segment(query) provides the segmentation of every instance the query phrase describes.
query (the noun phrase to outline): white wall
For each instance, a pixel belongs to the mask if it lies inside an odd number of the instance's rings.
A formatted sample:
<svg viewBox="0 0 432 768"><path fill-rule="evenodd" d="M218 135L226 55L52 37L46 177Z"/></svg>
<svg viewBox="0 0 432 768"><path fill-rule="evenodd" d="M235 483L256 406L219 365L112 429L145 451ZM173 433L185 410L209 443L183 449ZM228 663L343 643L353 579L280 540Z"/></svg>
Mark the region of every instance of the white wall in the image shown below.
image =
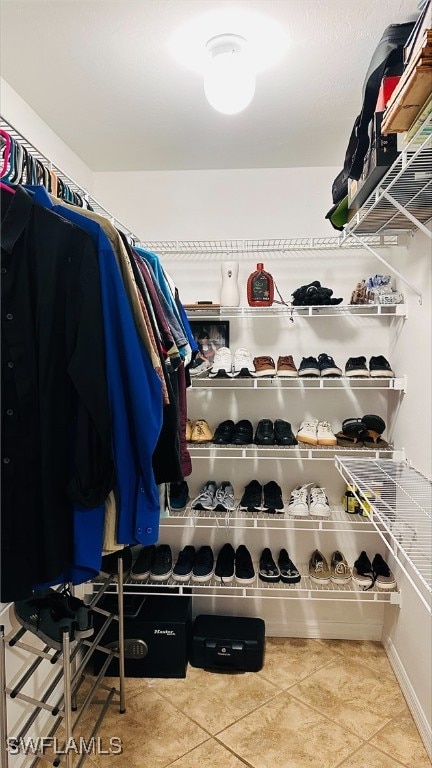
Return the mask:
<svg viewBox="0 0 432 768"><path fill-rule="evenodd" d="M94 173L95 196L144 240L168 240L296 237L338 234L324 217L331 204L331 183L340 169L323 167L319 168L298 168L145 172L123 173Z"/></svg>
<svg viewBox="0 0 432 768"><path fill-rule="evenodd" d="M0 77L0 114L18 131L43 154L80 185L90 194L93 190L93 175L91 171L84 163L54 132L19 95L4 79ZM19 50L16 54L19 58Z"/></svg>
<svg viewBox="0 0 432 768"><path fill-rule="evenodd" d="M399 410L393 414L393 435L396 442L405 446L407 455L414 466L429 477L432 473L432 416L431 409L432 373L431 352L432 348L431 297L432 279L431 275L432 249L431 240L424 234L418 231L410 241L407 248L398 249L394 257L394 264L408 280L422 291L421 303L416 295L408 289L405 293L407 298L408 314L406 321L394 329L390 341L390 352L395 365L407 374L407 392Z"/></svg>

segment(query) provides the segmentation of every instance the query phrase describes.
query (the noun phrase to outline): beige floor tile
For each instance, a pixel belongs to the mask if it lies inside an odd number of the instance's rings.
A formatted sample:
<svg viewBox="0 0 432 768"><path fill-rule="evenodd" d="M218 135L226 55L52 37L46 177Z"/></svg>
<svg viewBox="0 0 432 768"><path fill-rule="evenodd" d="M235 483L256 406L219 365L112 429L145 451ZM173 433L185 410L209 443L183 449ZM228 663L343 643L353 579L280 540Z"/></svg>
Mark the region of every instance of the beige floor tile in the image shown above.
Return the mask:
<svg viewBox="0 0 432 768"><path fill-rule="evenodd" d="M276 695L280 691L276 686L254 673L234 674L219 674L189 667L186 680L161 680L155 681L157 690L183 712L197 722L210 733L214 735L253 710Z"/></svg>
<svg viewBox="0 0 432 768"><path fill-rule="evenodd" d="M401 768L401 763L397 762L387 755L368 744L366 744L357 752L341 764L339 768Z"/></svg>
<svg viewBox="0 0 432 768"><path fill-rule="evenodd" d="M241 761L234 755L212 738L209 740L170 765L169 768L244 768L245 763Z"/></svg>
<svg viewBox="0 0 432 768"><path fill-rule="evenodd" d="M407 708L402 713L397 716L376 735L371 741L372 744L384 751L403 763L408 768L430 768L431 763L412 717Z"/></svg>
<svg viewBox="0 0 432 768"><path fill-rule="evenodd" d="M278 765L288 768L333 768L361 745L361 739L334 723L330 722L313 710L293 698L289 692L281 692L278 696L218 735L218 739L255 768L273 768Z"/></svg>
<svg viewBox="0 0 432 768"><path fill-rule="evenodd" d="M337 640L319 640L318 642L329 650L334 652L338 652L352 659L360 662L370 667L380 673L394 674L382 643L373 641Z"/></svg>
<svg viewBox="0 0 432 768"><path fill-rule="evenodd" d="M336 722L357 734L365 740L370 738L406 706L405 702L396 679L389 675L378 675L367 667L342 655L305 680L290 689L290 693Z"/></svg>
<svg viewBox="0 0 432 768"><path fill-rule="evenodd" d="M260 675L280 688L285 689L300 681L334 659L337 654L331 652L331 648L326 648L313 639L285 638L266 638L265 663Z"/></svg>
<svg viewBox="0 0 432 768"><path fill-rule="evenodd" d="M163 768L208 739L208 734L170 704L155 691L148 687L133 697L129 696L126 713L122 716L112 708L106 715L98 735L102 738L104 748L108 748L110 736L121 737L123 744L123 751L121 755L94 756L93 759L97 766L119 768ZM94 719L93 707L91 708L84 721L81 729L82 735L87 735Z"/></svg>

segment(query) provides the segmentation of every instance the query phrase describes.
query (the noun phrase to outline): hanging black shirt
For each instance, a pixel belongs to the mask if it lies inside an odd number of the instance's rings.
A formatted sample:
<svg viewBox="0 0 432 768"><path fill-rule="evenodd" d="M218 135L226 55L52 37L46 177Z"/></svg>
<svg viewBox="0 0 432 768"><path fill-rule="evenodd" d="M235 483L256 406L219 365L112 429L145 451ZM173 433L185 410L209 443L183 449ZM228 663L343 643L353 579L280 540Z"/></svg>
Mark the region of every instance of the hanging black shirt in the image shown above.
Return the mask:
<svg viewBox="0 0 432 768"><path fill-rule="evenodd" d="M88 234L37 204L20 186L13 195L1 189L2 367L2 440L1 601L28 598L33 584L50 581L69 567L73 560L73 502L89 508L101 503L114 485L109 414L105 375L104 340L97 255Z"/></svg>

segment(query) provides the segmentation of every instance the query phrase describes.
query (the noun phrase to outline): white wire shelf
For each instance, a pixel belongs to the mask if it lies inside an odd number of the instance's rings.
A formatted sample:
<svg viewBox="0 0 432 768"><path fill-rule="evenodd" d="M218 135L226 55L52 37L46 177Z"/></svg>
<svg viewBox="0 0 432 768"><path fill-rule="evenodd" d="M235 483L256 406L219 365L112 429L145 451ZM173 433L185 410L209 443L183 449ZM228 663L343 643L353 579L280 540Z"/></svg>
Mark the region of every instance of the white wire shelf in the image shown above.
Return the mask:
<svg viewBox="0 0 432 768"><path fill-rule="evenodd" d="M203 459L238 460L308 460L333 461L337 455L349 455L355 457L368 456L366 457L385 458L396 457L403 461L404 457L404 448L395 448L390 445L386 448L379 449L360 447L320 446L313 446L302 443L296 446L264 446L252 444L246 445L215 445L209 442L200 444L188 443L188 447L191 457L195 460Z"/></svg>
<svg viewBox="0 0 432 768"><path fill-rule="evenodd" d="M240 239L168 241L146 241L140 243L141 247L164 256L174 255L177 260L200 260L207 255L223 258L228 255L248 258L252 254L265 253L269 255L274 255L305 251L332 251L362 248L362 244L341 236L312 238L308 237L290 238ZM369 236L363 239L370 247L390 247L398 244L397 235L387 235L385 236Z"/></svg>
<svg viewBox="0 0 432 768"><path fill-rule="evenodd" d="M382 378L370 378L331 377L315 378L299 377L287 378L275 376L266 378L256 378L212 379L207 372L191 378L191 385L190 389L203 391L224 390L245 390L268 391L273 389L338 391L350 390L381 391L406 391L406 377Z"/></svg>
<svg viewBox="0 0 432 768"><path fill-rule="evenodd" d="M288 514L287 504L283 513L249 512L241 510L237 507L233 512L221 513L221 512L193 510L189 504L186 509L179 512L170 509L169 517L161 517L160 523L161 527L223 528L228 530L232 528L241 529L252 529L326 531L348 531L375 532L375 527L367 516L363 517L357 514L349 514L339 507L332 508L329 517L322 517L311 515L304 517Z"/></svg>
<svg viewBox="0 0 432 768"><path fill-rule="evenodd" d="M393 553L408 576L425 604L431 611L432 583L432 481L403 461L371 459L353 459L345 457L336 457L336 466L344 479L362 494L370 494L371 517L387 546Z"/></svg>
<svg viewBox="0 0 432 768"><path fill-rule="evenodd" d="M299 317L342 317L359 316L387 318L406 317L406 304L381 304L347 305L341 304L333 306L318 306L296 307L275 305L262 308L245 306L241 307L224 307L186 308L187 314L190 319L209 319L217 317L230 319L241 318L252 318Z"/></svg>
<svg viewBox="0 0 432 768"><path fill-rule="evenodd" d="M347 224L345 231L347 235L354 232L363 236L414 230L425 226L432 219L432 114L401 153L377 187L353 219Z"/></svg>
<svg viewBox="0 0 432 768"><path fill-rule="evenodd" d="M37 160L50 169L70 188L72 192L76 192L87 200L95 212L109 219L117 229L119 229L134 242L138 240L137 236L127 227L116 218L90 195L86 189L75 181L38 149L19 131L8 121L4 118L0 116L0 128L8 133L13 139L17 141Z"/></svg>
<svg viewBox="0 0 432 768"><path fill-rule="evenodd" d="M255 578L252 584L248 585L238 584L235 580L229 584L221 584L220 579L213 578L208 583L203 584L190 580L184 583L175 582L171 577L165 581L157 583L147 580L141 582L125 579L125 594L141 594L190 595L194 597L268 599L303 599L330 601L389 603L400 604L400 593L396 591L387 592L381 591L376 588L364 591L352 581L345 585L338 585L331 583L324 585L317 585L309 578L307 566L302 566L298 569L302 575L300 583L291 585L279 582L271 584L260 581L258 577L258 564L254 562Z"/></svg>

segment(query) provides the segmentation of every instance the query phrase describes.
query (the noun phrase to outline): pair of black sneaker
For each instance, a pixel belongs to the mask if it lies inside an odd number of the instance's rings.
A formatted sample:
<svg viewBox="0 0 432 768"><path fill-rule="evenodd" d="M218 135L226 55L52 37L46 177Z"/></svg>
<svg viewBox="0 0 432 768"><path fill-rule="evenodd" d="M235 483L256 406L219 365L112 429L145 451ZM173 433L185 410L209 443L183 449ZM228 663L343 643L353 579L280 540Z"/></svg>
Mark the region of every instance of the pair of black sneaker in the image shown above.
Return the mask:
<svg viewBox="0 0 432 768"><path fill-rule="evenodd" d="M135 581L144 581L148 579L155 582L162 582L168 580L172 574L172 555L171 548L167 545L162 544L157 546L155 545L142 546L136 559L130 570L130 577Z"/></svg>
<svg viewBox="0 0 432 768"><path fill-rule="evenodd" d="M13 608L16 619L20 625L40 638L49 646L58 650L62 650L64 633L67 632L69 641L73 642L82 638L88 638L94 634L92 610L81 600L73 596L67 587L58 591L50 588L36 592L30 599L14 602Z"/></svg>
<svg viewBox="0 0 432 768"><path fill-rule="evenodd" d="M252 480L245 488L239 507L241 511L256 512L263 511L269 513L283 513L284 509L284 504L282 496L282 491L279 485L274 481L270 481L263 486L256 480Z"/></svg>
<svg viewBox="0 0 432 768"><path fill-rule="evenodd" d="M264 582L271 583L275 583L281 581L288 584L292 584L299 583L301 578L300 573L290 558L286 549L282 548L279 553L277 566L274 560L270 548L265 548L262 552L259 565L259 579Z"/></svg>
<svg viewBox="0 0 432 768"><path fill-rule="evenodd" d="M303 357L298 370L299 377L342 377L342 371L336 364L334 358L324 353L322 353L316 358L312 356L307 357Z"/></svg>
<svg viewBox="0 0 432 768"><path fill-rule="evenodd" d="M228 543L223 546L218 555L214 574L216 579L220 579L221 583L230 583L235 579L240 584L245 585L252 584L255 580L255 571L250 553L244 545L240 545L235 551L232 544Z"/></svg>

